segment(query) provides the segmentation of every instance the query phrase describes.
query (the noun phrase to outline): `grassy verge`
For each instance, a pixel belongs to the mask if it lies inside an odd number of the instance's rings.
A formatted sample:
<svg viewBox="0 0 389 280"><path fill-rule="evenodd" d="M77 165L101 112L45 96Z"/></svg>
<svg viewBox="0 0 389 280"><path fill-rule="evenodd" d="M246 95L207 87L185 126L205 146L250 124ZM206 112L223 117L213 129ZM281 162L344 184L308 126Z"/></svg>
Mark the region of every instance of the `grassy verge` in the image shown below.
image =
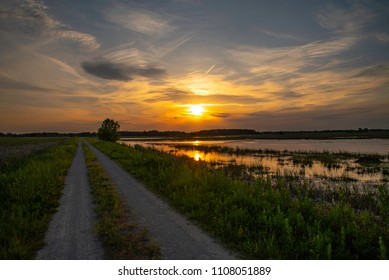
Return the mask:
<svg viewBox="0 0 389 280"><path fill-rule="evenodd" d="M48 226L49 220L52 215L56 210L64 183L66 173L74 156L76 148L77 140L73 139L59 139L55 145L13 158L0 166L0 259L28 259L33 258L36 250L43 246L43 239ZM28 139L15 139L17 145L31 144ZM12 146L8 140L7 145Z"/></svg>
<svg viewBox="0 0 389 280"><path fill-rule="evenodd" d="M122 202L120 196L113 185L94 155L85 143L84 148L88 170L88 176L94 198L96 205L96 210L98 218L98 222L96 229L102 240L107 252L109 258L116 259L161 259L159 247L147 238L147 230L139 228L135 223L131 222L131 218L129 212Z"/></svg>
<svg viewBox="0 0 389 280"><path fill-rule="evenodd" d="M292 192L285 180L281 180L275 185L269 180L260 180L250 184L237 180L228 179L222 171L213 169L204 164L182 157L178 157L150 149L139 147L132 148L113 143L94 141L93 144L103 152L122 165L125 169L148 185L153 191L168 200L170 204L190 218L195 220L211 233L221 239L226 245L239 251L244 258L257 259L388 259L387 248L389 248L389 195L387 189L382 187L379 195L375 200L380 210L378 215L367 210L355 211L342 197L342 190L339 191L339 201L332 203L316 201L304 192Z"/></svg>

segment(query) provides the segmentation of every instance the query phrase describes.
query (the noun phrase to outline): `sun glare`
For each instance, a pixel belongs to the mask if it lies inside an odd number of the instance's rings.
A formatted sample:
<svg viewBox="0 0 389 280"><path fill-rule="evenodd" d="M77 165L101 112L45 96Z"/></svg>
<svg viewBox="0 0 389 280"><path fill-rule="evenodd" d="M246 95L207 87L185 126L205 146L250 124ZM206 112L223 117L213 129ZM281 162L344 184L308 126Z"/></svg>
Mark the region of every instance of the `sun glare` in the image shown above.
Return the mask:
<svg viewBox="0 0 389 280"><path fill-rule="evenodd" d="M189 107L189 112L194 116L202 116L203 112L204 112L204 108L200 105L193 105Z"/></svg>
<svg viewBox="0 0 389 280"><path fill-rule="evenodd" d="M197 151L194 156L194 160L196 161L200 161L201 159L201 157L199 153Z"/></svg>

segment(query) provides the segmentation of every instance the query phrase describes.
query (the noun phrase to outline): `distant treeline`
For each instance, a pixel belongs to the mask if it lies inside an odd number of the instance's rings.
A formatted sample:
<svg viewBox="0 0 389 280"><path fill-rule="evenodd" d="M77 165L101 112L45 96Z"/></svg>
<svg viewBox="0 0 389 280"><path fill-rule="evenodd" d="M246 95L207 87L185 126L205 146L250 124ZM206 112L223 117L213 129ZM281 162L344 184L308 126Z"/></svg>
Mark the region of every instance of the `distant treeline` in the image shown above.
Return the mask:
<svg viewBox="0 0 389 280"><path fill-rule="evenodd" d="M97 132L91 132L71 133L66 133L50 132L46 132L26 133L18 133L20 134L14 133L1 133L0 131L0 137L97 137Z"/></svg>
<svg viewBox="0 0 389 280"><path fill-rule="evenodd" d="M138 132L140 131L124 131L120 132L120 138L155 137L163 138L167 137L172 138L208 138L217 137L237 138L268 139L316 139L351 138L389 138L389 129L373 129L361 128L356 130L325 130L303 131L272 131L260 132L248 129L223 129L203 130L195 132L165 131L157 131L157 130Z"/></svg>
<svg viewBox="0 0 389 280"><path fill-rule="evenodd" d="M355 130L325 130L303 131L272 131L260 132L249 129L221 129L203 130L195 132L167 131L160 131L156 130L146 131L123 131L119 132L119 137L124 138L153 137L158 138L209 138L216 137L239 138L266 139L325 139L348 138L384 138L389 139L389 129L374 129L360 128ZM97 132L66 133L46 132L39 132L37 133L26 133L22 134L6 133L0 133L0 137L97 137Z"/></svg>

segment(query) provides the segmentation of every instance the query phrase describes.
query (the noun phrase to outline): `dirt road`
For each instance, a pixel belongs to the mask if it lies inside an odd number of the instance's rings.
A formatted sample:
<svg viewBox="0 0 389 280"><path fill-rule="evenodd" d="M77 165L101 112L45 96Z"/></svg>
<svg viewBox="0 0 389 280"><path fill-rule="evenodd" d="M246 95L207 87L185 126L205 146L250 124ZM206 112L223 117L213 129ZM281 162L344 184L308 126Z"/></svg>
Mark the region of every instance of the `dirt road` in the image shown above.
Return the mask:
<svg viewBox="0 0 389 280"><path fill-rule="evenodd" d="M70 168L65 182L64 193L60 201L60 206L58 212L54 215L45 238L46 246L37 253L37 259L48 259L52 260L57 259L67 260L84 259L104 259L104 251L97 237L93 232L95 218L94 207L88 182L86 165L81 143L80 143Z"/></svg>
<svg viewBox="0 0 389 280"><path fill-rule="evenodd" d="M95 148L89 145L104 168L107 174L112 179L132 213L137 220L138 224L147 228L150 236L156 240L161 248L162 254L165 259L234 259L235 257L197 227L182 216L173 210L165 203L148 190L125 171L117 164Z"/></svg>

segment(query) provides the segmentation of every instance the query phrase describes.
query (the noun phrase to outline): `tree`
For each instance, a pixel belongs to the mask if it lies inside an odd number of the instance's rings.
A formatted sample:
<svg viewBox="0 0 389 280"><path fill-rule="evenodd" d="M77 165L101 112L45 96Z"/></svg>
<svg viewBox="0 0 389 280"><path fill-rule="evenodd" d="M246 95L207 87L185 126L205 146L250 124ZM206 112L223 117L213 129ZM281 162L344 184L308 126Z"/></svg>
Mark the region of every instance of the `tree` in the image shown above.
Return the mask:
<svg viewBox="0 0 389 280"><path fill-rule="evenodd" d="M98 138L105 141L109 141L114 142L119 139L118 131L120 127L119 123L111 119L108 118L104 120L101 126L98 130Z"/></svg>

